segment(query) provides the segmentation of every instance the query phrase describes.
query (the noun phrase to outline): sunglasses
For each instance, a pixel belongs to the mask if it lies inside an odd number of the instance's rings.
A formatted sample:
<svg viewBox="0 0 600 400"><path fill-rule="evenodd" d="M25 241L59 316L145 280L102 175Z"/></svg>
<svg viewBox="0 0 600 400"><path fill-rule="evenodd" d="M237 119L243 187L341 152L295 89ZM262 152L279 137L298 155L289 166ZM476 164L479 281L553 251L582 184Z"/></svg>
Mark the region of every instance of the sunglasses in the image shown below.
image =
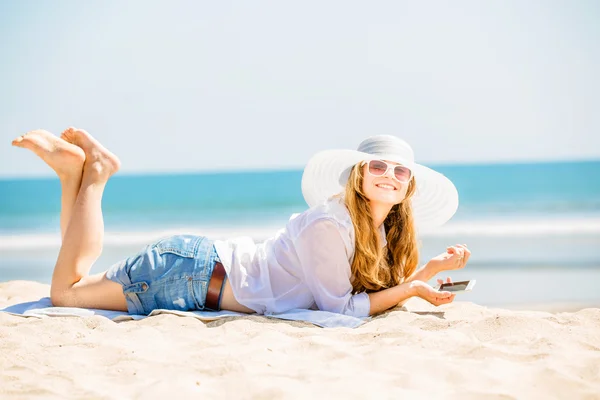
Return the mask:
<svg viewBox="0 0 600 400"><path fill-rule="evenodd" d="M368 172L374 176L382 176L387 174L390 168L394 169L393 170L395 179L402 183L407 183L411 180L412 176L412 172L409 168L402 165L391 165L381 160L372 160L368 162ZM367 163L365 160L362 165Z"/></svg>

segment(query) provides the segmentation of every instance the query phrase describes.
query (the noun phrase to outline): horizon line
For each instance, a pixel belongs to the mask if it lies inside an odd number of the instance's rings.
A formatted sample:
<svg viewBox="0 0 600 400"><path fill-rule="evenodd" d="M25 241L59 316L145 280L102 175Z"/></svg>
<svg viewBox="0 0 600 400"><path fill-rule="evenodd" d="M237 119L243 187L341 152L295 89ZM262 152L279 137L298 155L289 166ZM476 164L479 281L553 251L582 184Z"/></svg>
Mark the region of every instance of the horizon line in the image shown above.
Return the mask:
<svg viewBox="0 0 600 400"><path fill-rule="evenodd" d="M128 177L153 176L176 175L211 175L230 174L242 172L247 173L292 172L301 172L305 166L297 167L287 167L250 167L246 168L234 167L226 167L219 169L165 170L127 171L119 172L117 176ZM480 161L471 161L444 163L424 163L422 164L433 169L472 166L518 165L564 164L581 163L600 163L600 158L574 158L572 159L540 160L518 160L514 161L504 160L500 160L484 162ZM27 180L56 178L56 175L52 173L46 174L0 175L0 181L17 180Z"/></svg>

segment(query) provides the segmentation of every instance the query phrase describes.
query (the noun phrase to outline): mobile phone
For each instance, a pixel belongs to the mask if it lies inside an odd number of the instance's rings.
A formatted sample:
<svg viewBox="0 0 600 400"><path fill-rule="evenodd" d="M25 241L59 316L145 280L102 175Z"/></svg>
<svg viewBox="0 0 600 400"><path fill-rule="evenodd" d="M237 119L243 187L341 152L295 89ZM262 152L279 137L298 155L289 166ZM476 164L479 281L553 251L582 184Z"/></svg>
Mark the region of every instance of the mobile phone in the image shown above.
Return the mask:
<svg viewBox="0 0 600 400"><path fill-rule="evenodd" d="M449 283L445 283L440 286L438 290L441 291L448 291L454 293L464 292L467 291L471 291L475 285L476 280L470 280L466 281L461 281Z"/></svg>

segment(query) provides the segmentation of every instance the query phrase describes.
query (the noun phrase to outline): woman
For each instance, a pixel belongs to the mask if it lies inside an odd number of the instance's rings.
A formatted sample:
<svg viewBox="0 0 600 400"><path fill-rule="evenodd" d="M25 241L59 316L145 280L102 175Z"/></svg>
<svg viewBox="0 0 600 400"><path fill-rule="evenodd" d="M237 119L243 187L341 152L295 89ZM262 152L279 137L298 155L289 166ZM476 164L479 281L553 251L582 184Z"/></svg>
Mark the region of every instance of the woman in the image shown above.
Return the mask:
<svg viewBox="0 0 600 400"><path fill-rule="evenodd" d="M188 235L171 236L147 246L143 251L116 264L103 273L89 276L89 270L101 253L104 230L101 202L106 182L120 168L120 160L84 130L69 127L59 138L44 130L32 131L14 140L13 145L32 150L57 172L61 183L61 232L63 240L52 278L51 297L53 305L127 311L133 314L147 314L158 308L182 310L227 310L264 314L284 312L291 309L317 309L361 317L376 314L402 303L412 296L418 296L437 306L454 301L454 294L435 290L425 282L441 271L463 268L471 254L465 245L452 246L418 270L417 228L440 226L452 217L458 205L458 197L453 184L441 174L414 162L413 151L407 143L393 136L374 136L363 141L357 150L331 150L318 153L307 163L302 180L302 192L310 208L304 212L293 216L285 227L272 238L256 246L247 236L223 241Z"/></svg>

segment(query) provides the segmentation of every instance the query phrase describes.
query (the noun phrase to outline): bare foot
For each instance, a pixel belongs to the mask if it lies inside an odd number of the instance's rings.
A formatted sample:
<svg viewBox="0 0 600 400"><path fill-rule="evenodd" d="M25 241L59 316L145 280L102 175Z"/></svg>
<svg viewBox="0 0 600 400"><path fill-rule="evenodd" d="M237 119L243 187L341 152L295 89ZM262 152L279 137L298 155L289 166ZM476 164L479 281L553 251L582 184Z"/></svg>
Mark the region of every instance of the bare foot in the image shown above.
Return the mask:
<svg viewBox="0 0 600 400"><path fill-rule="evenodd" d="M72 176L81 176L86 157L84 151L80 148L60 138L45 130L34 130L18 137L11 142L13 146L24 148L31 150L50 166L56 172L60 179L66 179Z"/></svg>
<svg viewBox="0 0 600 400"><path fill-rule="evenodd" d="M93 179L98 180L106 180L120 169L120 160L103 146L85 130L71 127L64 131L61 137L62 139L79 147L84 151L86 158L83 172L87 171L93 175Z"/></svg>

